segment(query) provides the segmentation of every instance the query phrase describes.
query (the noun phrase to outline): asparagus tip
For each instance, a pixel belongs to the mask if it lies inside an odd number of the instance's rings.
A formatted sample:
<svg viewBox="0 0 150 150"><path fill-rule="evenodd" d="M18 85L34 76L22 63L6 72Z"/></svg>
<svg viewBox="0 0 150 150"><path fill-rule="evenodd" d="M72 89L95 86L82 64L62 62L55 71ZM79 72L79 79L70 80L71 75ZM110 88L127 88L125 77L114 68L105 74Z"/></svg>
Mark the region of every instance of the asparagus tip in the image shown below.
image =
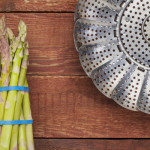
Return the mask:
<svg viewBox="0 0 150 150"><path fill-rule="evenodd" d="M12 40L14 40L15 37L12 30L9 28L6 29L9 39Z"/></svg>
<svg viewBox="0 0 150 150"><path fill-rule="evenodd" d="M6 23L6 15L5 14L1 17L1 21L4 23Z"/></svg>
<svg viewBox="0 0 150 150"><path fill-rule="evenodd" d="M26 38L27 32L27 27L24 21L21 20L19 23L18 29L19 31L19 37L20 37L22 42L24 42Z"/></svg>
<svg viewBox="0 0 150 150"><path fill-rule="evenodd" d="M18 28L19 32L24 33L27 31L27 27L24 21L20 20Z"/></svg>
<svg viewBox="0 0 150 150"><path fill-rule="evenodd" d="M6 17L7 16L3 15L0 20L0 33L1 35L5 35L6 29Z"/></svg>

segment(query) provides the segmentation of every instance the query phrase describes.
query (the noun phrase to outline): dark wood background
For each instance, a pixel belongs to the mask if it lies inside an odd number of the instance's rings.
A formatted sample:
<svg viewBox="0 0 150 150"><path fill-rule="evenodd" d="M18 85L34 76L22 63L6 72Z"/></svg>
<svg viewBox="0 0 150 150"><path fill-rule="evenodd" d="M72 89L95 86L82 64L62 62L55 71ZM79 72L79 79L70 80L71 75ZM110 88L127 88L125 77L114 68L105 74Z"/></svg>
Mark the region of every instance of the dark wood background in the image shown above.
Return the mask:
<svg viewBox="0 0 150 150"><path fill-rule="evenodd" d="M140 112L132 112L120 107L114 102L101 94L92 83L92 82L85 74L79 62L78 55L75 49L73 41L74 15L74 10L78 0L0 0L0 8L1 14L6 13L8 26L12 28L15 33L17 33L17 25L20 19L24 20L28 27L28 39L30 46L30 66L28 72L28 77L30 88L30 94L32 106L32 110L34 121L34 133L36 150L118 150L150 150L150 116Z"/></svg>

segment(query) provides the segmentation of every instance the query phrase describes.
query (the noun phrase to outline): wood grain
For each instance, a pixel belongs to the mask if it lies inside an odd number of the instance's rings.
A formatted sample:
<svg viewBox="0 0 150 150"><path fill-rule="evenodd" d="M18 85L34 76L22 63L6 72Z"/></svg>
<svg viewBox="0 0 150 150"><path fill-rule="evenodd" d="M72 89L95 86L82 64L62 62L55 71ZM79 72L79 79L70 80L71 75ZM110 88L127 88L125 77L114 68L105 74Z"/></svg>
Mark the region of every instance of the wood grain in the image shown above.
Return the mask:
<svg viewBox="0 0 150 150"><path fill-rule="evenodd" d="M45 77L36 76L32 77L29 77L30 93L32 103L32 107L34 122L34 133L35 137L58 138L150 138L150 132L149 128L150 124L150 116L140 112L133 112L125 109L116 104L112 99L108 99L99 92L92 83L92 81L87 77L72 77L68 76L64 77Z"/></svg>
<svg viewBox="0 0 150 150"><path fill-rule="evenodd" d="M0 11L54 11L52 12L56 11L56 12L60 11L71 12L75 10L76 5L78 1L79 0L1 0L0 4L1 8L0 6Z"/></svg>
<svg viewBox="0 0 150 150"><path fill-rule="evenodd" d="M149 150L150 148L150 140L109 140L91 139L37 139L36 138L35 143L36 150Z"/></svg>
<svg viewBox="0 0 150 150"><path fill-rule="evenodd" d="M95 87L90 79L84 76L85 74L80 65L77 53L74 46L73 39L74 13L18 13L12 14L7 14L8 22L8 26L12 28L16 35L17 32L17 25L20 19L24 20L27 24L28 28L28 36L30 47L30 65L28 75L30 90L31 102L34 121L34 136L38 138L150 138L150 132L149 128L150 122L149 116L140 112L132 112L124 109L111 100L102 95ZM8 1L2 1L0 4L4 6L2 10L19 11L39 11L43 10L52 11L56 11L71 10L75 2L71 2L70 7L62 4L62 7L58 7L61 1L51 1L52 3L56 2L56 7L42 5L42 1L27 1L23 9L23 2L18 0L15 4L13 1L6 0ZM117 144L106 144L103 145L115 145ZM77 145L75 141L73 144ZM99 143L98 149L101 145ZM69 0L67 1L69 5ZM53 147L55 147L55 142Z"/></svg>
<svg viewBox="0 0 150 150"><path fill-rule="evenodd" d="M30 14L22 13L20 14L6 14L7 18L7 22L8 26L12 28L16 35L17 35L17 26L20 19L24 20L26 22L28 29L28 36L30 48L30 64L29 68L28 73L33 75L85 75L85 74L80 64L77 52L76 52L73 40L73 34L74 18L73 20L74 15L69 13L65 14L51 13L53 14L41 13Z"/></svg>

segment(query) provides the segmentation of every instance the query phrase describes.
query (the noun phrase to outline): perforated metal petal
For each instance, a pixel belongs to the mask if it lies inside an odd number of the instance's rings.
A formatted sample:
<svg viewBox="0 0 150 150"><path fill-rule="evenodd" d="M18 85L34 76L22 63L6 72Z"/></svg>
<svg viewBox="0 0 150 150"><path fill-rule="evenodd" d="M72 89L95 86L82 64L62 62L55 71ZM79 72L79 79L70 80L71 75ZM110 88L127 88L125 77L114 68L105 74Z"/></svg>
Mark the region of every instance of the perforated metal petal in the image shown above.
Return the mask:
<svg viewBox="0 0 150 150"><path fill-rule="evenodd" d="M74 35L76 43L75 41L75 43L78 50L82 45L86 45L98 43L101 43L101 45L105 45L111 43L117 43L117 38L114 37L114 32L116 29L116 24L113 25L108 23L102 23L98 22L90 21L79 19L76 23Z"/></svg>
<svg viewBox="0 0 150 150"><path fill-rule="evenodd" d="M150 114L150 1L148 0L79 0L76 8L75 19L74 39L76 48L79 54L79 57L83 68L87 74L93 81L95 85L102 93L108 97L113 99L120 105L126 108L134 111L139 110Z"/></svg>
<svg viewBox="0 0 150 150"><path fill-rule="evenodd" d="M118 46L113 43L111 44L110 44L102 46L98 44L92 45L88 45L82 46L79 50L79 55L81 63L84 69L88 76L91 76L91 73L97 68L101 66L115 58L117 55L118 57L120 53L117 47Z"/></svg>
<svg viewBox="0 0 150 150"><path fill-rule="evenodd" d="M113 23L117 14L119 13L117 12L121 10L121 6L119 5L125 0L80 0L78 3L76 10L75 16L75 20L81 18L87 19L90 20L97 20L99 21Z"/></svg>
<svg viewBox="0 0 150 150"><path fill-rule="evenodd" d="M132 65L132 71L128 72L126 75L116 87L113 93L113 94L112 98L119 104L128 109L133 110L137 110L137 102L139 98L142 87L143 89L144 78L145 80L146 71L144 72L140 70L135 66L133 67Z"/></svg>
<svg viewBox="0 0 150 150"><path fill-rule="evenodd" d="M140 110L146 113L150 114L150 72L148 72L145 78L145 80L143 84L143 88L142 88L138 103L138 105L137 105L139 110Z"/></svg>
<svg viewBox="0 0 150 150"><path fill-rule="evenodd" d="M118 58L117 55L115 59L114 59L109 63L99 68L93 72L92 77L94 83L99 90L105 95L110 98L112 97L112 93L113 91L123 78L131 69L131 63L129 63L125 55L123 54L121 54Z"/></svg>

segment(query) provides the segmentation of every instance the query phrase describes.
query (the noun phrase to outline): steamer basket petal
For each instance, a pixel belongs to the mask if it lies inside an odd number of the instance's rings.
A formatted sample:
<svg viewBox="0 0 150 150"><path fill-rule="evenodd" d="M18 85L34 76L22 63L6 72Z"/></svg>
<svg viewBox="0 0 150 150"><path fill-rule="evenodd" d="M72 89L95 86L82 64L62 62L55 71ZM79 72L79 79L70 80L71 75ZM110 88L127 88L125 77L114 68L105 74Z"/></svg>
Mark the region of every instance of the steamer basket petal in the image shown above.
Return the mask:
<svg viewBox="0 0 150 150"><path fill-rule="evenodd" d="M80 61L82 66L86 73L93 81L95 85L103 94L117 102L120 105L128 109L135 111L139 110L146 113L150 114L150 1L148 0L79 0L76 8L75 17L74 39L76 48L79 54Z"/></svg>

